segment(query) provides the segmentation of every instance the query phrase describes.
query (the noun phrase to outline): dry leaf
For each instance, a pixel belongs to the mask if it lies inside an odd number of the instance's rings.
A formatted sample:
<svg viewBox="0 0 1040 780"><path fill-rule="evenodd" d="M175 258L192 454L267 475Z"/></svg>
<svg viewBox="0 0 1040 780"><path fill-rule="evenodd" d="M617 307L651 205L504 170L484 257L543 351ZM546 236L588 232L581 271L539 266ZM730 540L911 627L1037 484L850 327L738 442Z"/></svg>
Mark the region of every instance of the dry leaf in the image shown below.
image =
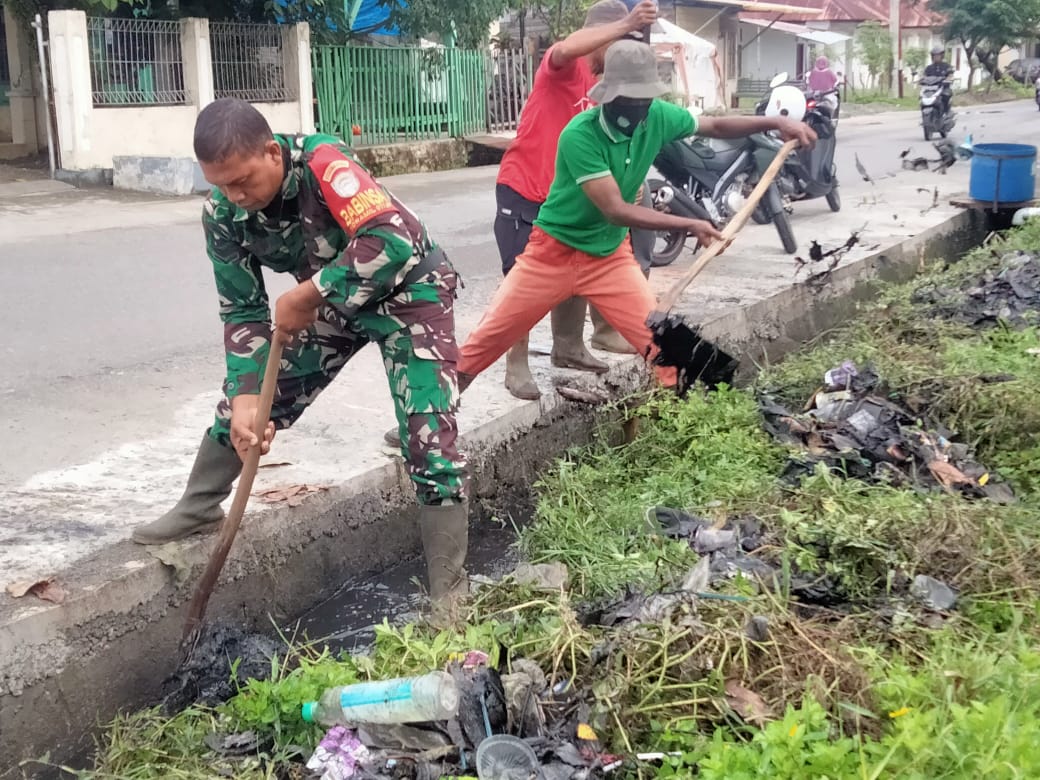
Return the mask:
<svg viewBox="0 0 1040 780"><path fill-rule="evenodd" d="M606 396L593 392L566 386L556 386L557 393L562 397L568 400L591 405L600 405L604 404L609 400Z"/></svg>
<svg viewBox="0 0 1040 780"><path fill-rule="evenodd" d="M595 741L599 739L595 731L587 724L583 723L579 723L577 730L577 737L582 740L589 741Z"/></svg>
<svg viewBox="0 0 1040 780"><path fill-rule="evenodd" d="M747 722L755 725L762 726L771 714L768 707L764 701L758 694L743 687L735 680L728 680L724 686L728 705Z"/></svg>
<svg viewBox="0 0 1040 780"><path fill-rule="evenodd" d="M949 488L961 484L973 484L971 479L953 465L941 460L934 460L927 465L933 475L944 487Z"/></svg>
<svg viewBox="0 0 1040 780"><path fill-rule="evenodd" d="M55 581L51 578L33 582L18 582L7 585L7 591L13 598L21 598L28 594L32 594L43 600L57 604L62 604L66 597L64 589Z"/></svg>
<svg viewBox="0 0 1040 780"><path fill-rule="evenodd" d="M280 503L284 502L291 507L298 507L302 504L306 495L328 490L330 486L324 485L299 484L295 485L279 487L258 491L251 494L266 503Z"/></svg>

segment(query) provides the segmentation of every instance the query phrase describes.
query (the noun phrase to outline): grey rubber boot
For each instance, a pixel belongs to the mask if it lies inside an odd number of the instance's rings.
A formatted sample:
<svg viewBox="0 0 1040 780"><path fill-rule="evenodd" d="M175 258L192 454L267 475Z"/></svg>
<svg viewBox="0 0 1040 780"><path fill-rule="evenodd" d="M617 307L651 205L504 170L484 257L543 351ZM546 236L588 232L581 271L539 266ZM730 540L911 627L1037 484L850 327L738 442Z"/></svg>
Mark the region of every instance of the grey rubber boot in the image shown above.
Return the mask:
<svg viewBox="0 0 1040 780"><path fill-rule="evenodd" d="M551 361L553 366L597 373L604 373L609 369L608 365L591 354L584 344L584 329L587 307L586 299L579 297L574 297L562 303L552 310L551 319L553 342Z"/></svg>
<svg viewBox="0 0 1040 780"><path fill-rule="evenodd" d="M609 352L621 354L635 354L636 350L618 333L594 307L590 307L591 318L594 325L594 332L590 342L594 348Z"/></svg>
<svg viewBox="0 0 1040 780"><path fill-rule="evenodd" d="M172 509L155 521L138 527L132 532L131 539L139 544L154 545L179 540L194 534L213 531L218 528L224 516L220 504L230 494L233 482L241 472L242 464L236 452L219 444L207 434L203 439L182 497Z"/></svg>
<svg viewBox="0 0 1040 780"><path fill-rule="evenodd" d="M452 620L457 617L456 610L459 600L468 594L468 578L464 567L468 546L468 501L454 504L420 506L419 522L427 567L431 605L434 618L438 620Z"/></svg>
<svg viewBox="0 0 1040 780"><path fill-rule="evenodd" d="M540 398L541 393L530 371L528 354L529 342L529 337L525 336L512 346L506 355L506 365L505 386L513 396L522 400L536 400Z"/></svg>

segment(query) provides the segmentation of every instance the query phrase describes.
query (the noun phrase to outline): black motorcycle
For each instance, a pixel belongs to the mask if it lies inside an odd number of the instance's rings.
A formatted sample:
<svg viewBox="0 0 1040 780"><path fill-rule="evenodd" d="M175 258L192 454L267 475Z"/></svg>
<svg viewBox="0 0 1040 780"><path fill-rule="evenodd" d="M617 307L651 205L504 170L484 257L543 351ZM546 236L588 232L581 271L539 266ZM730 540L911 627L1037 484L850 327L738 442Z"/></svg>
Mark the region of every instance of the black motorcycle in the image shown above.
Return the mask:
<svg viewBox="0 0 1040 780"><path fill-rule="evenodd" d="M777 179L779 189L786 203L824 197L831 211L838 212L842 208L834 158L836 143L836 115L838 108L837 89L826 91L804 90L806 101L806 110L803 119L817 134L818 140L812 150L798 149L788 157ZM767 94L755 107L756 115L764 115L770 98ZM788 74L782 72L770 84L771 90L786 83ZM762 225L770 219L758 209L753 216L754 221ZM783 142L774 138L775 147L779 149Z"/></svg>
<svg viewBox="0 0 1040 780"><path fill-rule="evenodd" d="M933 134L937 133L945 139L956 123L955 113L952 109L952 83L948 77L940 76L923 76L920 82L921 86L919 100L922 119L923 136L926 141L931 141Z"/></svg>
<svg viewBox="0 0 1040 780"><path fill-rule="evenodd" d="M666 180L651 178L649 182L655 209L688 218L708 220L720 229L740 210L757 181L774 158L778 147L774 138L760 133L742 139L716 140L711 145L699 138L676 141L664 146L655 161L655 168ZM785 251L790 254L796 251L798 246L779 190L775 182L769 186L758 210L775 224ZM688 236L684 230L658 231L658 242L654 248L652 264L656 267L670 264L680 254Z"/></svg>

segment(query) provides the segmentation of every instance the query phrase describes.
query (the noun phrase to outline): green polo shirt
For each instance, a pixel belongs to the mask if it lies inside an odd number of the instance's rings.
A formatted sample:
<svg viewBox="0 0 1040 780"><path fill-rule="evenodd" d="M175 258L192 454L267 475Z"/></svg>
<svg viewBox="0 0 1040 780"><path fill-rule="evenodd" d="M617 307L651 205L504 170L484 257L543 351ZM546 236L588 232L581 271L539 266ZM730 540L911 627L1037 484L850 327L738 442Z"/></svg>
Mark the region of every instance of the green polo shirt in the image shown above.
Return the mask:
<svg viewBox="0 0 1040 780"><path fill-rule="evenodd" d="M662 146L673 141L695 135L699 124L687 109L659 100L654 100L646 120L639 125L631 138L621 134L606 123L598 107L584 111L570 121L560 136L556 161L555 177L548 196L534 224L548 234L567 245L595 256L604 257L611 255L623 242L629 228L611 224L584 192L582 184L600 177L613 176L625 201L633 202Z"/></svg>

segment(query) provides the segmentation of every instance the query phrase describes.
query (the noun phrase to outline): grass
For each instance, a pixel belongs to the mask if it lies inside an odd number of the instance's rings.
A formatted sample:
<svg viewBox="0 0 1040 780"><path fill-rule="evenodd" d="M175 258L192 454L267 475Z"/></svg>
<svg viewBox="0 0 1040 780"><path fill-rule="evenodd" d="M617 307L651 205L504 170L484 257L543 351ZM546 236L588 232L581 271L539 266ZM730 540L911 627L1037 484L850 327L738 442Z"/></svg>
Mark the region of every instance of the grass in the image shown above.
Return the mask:
<svg viewBox="0 0 1040 780"><path fill-rule="evenodd" d="M1004 778L1040 776L1040 414L1033 399L1040 375L1036 325L975 331L916 301L920 289L955 288L998 266L1005 252L1040 248L1040 224L1034 223L953 263L939 263L910 285L887 288L853 320L760 376L756 388L693 392L684 400L659 395L630 413L638 419L640 434L626 446L615 446L606 428L594 444L562 460L540 481L536 520L519 541L529 560L567 563L570 587L558 592L538 591L507 579L477 592L462 623L447 632L421 625L381 626L369 656L339 659L313 648L292 647L274 667L270 681L251 681L225 706L190 709L169 719L152 710L121 717L106 730L94 769L80 778L283 778L316 743L320 730L299 720L299 705L330 685L416 673L443 666L453 654L479 648L505 668L519 657L534 660L553 682L571 679L590 704L589 721L608 749L627 756L652 749L679 753L660 765L627 763L621 777L778 778ZM875 365L891 398L926 403L930 415L953 428L1014 486L1021 501L1013 507L851 479L821 467L793 486L777 478L790 453L763 433L755 393L766 390L799 406L816 390L824 371L847 359ZM730 600L675 598L639 625L606 627L581 618L635 589L670 594L698 558L688 545L664 538L648 519L648 510L661 505L679 507L715 521L753 514L767 531L756 554L778 566L776 580L759 582L737 577L720 589ZM961 592L957 611L942 617L924 612L907 595L907 582L918 573L942 579ZM845 596L841 608L808 607L789 595L797 574L827 576ZM262 745L245 759L218 758L202 747L209 733L257 732ZM751 639L747 628L752 619L768 624L768 638ZM1014 374L1014 380L994 383L979 378L996 373Z"/></svg>

